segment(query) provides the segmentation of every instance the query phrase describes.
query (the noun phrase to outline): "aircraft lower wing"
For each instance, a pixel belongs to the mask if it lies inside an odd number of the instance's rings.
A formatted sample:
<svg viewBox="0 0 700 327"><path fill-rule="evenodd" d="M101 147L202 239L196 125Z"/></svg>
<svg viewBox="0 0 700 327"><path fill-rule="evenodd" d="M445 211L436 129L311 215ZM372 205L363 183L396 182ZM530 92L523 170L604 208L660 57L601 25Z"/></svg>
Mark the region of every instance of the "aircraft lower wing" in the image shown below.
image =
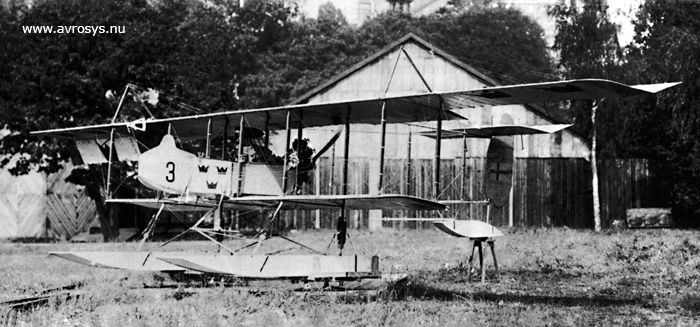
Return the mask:
<svg viewBox="0 0 700 327"><path fill-rule="evenodd" d="M185 271L186 269L180 266L174 265L160 259L163 258L170 258L198 254L195 252L150 252L146 251L138 252L129 251L125 252L93 251L79 251L77 252L49 252L50 255L58 257L77 263L99 268L122 269L140 271L155 271L170 272Z"/></svg>
<svg viewBox="0 0 700 327"><path fill-rule="evenodd" d="M351 210L446 210L446 205L433 201L411 196L403 195L388 194L386 195L296 195L274 196L246 196L224 199L223 204L224 208L233 209L267 208L274 209L282 202L281 210L308 209L338 209L343 208ZM169 210L178 211L206 211L217 206L218 202L213 199L201 198L195 199L167 198L165 199L111 199L106 202L115 203L133 204L153 208L158 208L163 204L167 205Z"/></svg>

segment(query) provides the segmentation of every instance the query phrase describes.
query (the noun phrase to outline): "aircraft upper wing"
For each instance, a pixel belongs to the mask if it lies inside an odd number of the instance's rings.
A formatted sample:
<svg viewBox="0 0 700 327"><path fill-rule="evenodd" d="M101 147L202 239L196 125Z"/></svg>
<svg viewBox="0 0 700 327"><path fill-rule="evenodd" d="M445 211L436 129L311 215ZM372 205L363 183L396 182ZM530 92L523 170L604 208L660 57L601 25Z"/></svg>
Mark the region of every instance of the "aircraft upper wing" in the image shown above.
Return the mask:
<svg viewBox="0 0 700 327"><path fill-rule="evenodd" d="M498 125L492 126L472 127L459 129L443 130L441 134L441 139L460 138L464 137L473 138L488 138L496 136L521 135L534 134L543 134L556 133L573 125L571 124L551 124L549 125ZM421 132L420 135L432 138L437 138L437 131L427 131L425 132Z"/></svg>
<svg viewBox="0 0 700 327"><path fill-rule="evenodd" d="M354 195L296 195L274 196L245 196L223 200L224 208L235 209L268 208L273 211L281 201L283 210L306 209L340 209L344 204L346 209L355 210L442 210L446 209L446 205L433 201L411 196L391 194L375 195L358 194ZM159 208L161 204L166 204L170 210L181 211L202 211L211 209L217 205L216 200L182 201L175 199L111 199L106 202L134 204L152 208Z"/></svg>
<svg viewBox="0 0 700 327"><path fill-rule="evenodd" d="M448 108L453 109L457 107L465 108L484 105L498 105L552 102L570 100L590 100L654 94L679 84L681 82L655 84L637 85L631 86L608 80L598 79L573 80L491 87L481 89L443 93Z"/></svg>
<svg viewBox="0 0 700 327"><path fill-rule="evenodd" d="M36 135L49 135L59 137L81 139L103 139L108 137L112 127L120 134L129 135L131 130L144 129L165 135L169 125L173 127L179 137L183 139L201 137L206 133L209 119L212 119L212 133L219 136L224 129L239 126L242 116L246 127L256 128L260 130L281 130L286 129L287 113L291 113L290 128L341 125L347 122L353 124L380 124L382 110L384 106L387 123L401 123L437 120L441 112L445 120L466 119L443 106L441 111L441 100L437 94L424 94L419 96L384 98L315 104L306 104L254 109L250 109L159 119L144 120L136 122L127 122L38 131L30 133Z"/></svg>
<svg viewBox="0 0 700 327"><path fill-rule="evenodd" d="M237 126L243 116L245 126L261 129L280 130L286 128L287 112L291 113L290 119L292 129L299 126L310 127L337 125L351 123L380 124L383 105L385 108L387 123L400 123L437 120L439 113L444 112L443 119L466 119L456 114L452 110L469 108L486 105L519 104L569 100L597 99L652 94L673 86L679 83L654 84L631 86L607 80L593 79L576 80L491 87L461 91L424 93L404 96L314 104L304 104L257 109L250 109L143 121L140 125L146 129L161 134L165 134L169 125L173 126L179 137L184 138L196 137L206 132L209 119L212 119L212 133L219 135L226 126ZM114 127L119 134L130 134L130 130L134 130L134 122L119 123L57 129L31 132L35 135L48 135L79 139L105 139Z"/></svg>

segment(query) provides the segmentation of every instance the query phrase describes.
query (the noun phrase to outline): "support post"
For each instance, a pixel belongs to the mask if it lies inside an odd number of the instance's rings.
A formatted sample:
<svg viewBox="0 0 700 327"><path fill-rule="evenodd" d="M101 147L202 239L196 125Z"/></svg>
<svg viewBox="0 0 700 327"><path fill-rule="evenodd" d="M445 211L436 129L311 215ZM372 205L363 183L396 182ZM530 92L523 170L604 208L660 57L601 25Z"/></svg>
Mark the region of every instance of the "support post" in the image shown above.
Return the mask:
<svg viewBox="0 0 700 327"><path fill-rule="evenodd" d="M295 194L299 194L301 190L297 188L299 187L299 185L298 181L299 175L299 169L301 165L301 146L303 135L303 127L301 121L301 117L299 117L299 123L297 127L297 145L296 149L295 149L297 153L298 163L296 167L296 175L294 179L295 181L295 185L293 186L293 190ZM296 216L296 212L298 211L295 211L295 218ZM296 220L295 222L295 228L296 226Z"/></svg>
<svg viewBox="0 0 700 327"><path fill-rule="evenodd" d="M212 126L212 120L210 117L208 120L207 127L206 146L205 152L205 156L206 158L210 158L211 154L211 146Z"/></svg>
<svg viewBox="0 0 700 327"><path fill-rule="evenodd" d="M346 114L345 125L344 153L343 168L342 195L348 195L348 179L349 157L350 129L349 117L351 108L349 107ZM347 233L347 220L348 214L345 206L345 202L343 200L340 217L338 217L337 228L337 234L338 246L340 250L340 254L342 257L342 251L345 244Z"/></svg>
<svg viewBox="0 0 700 327"><path fill-rule="evenodd" d="M314 169L314 175L315 179L314 184L314 194L318 196L319 195L321 195L321 178L320 169ZM320 223L321 211L320 209L316 209L315 211L314 209L314 229L320 229Z"/></svg>
<svg viewBox="0 0 700 327"><path fill-rule="evenodd" d="M112 164L114 149L114 140L115 128L111 128L110 135L109 143L108 166L106 185L107 200L112 198L111 182L112 168Z"/></svg>
<svg viewBox="0 0 700 327"><path fill-rule="evenodd" d="M405 194L407 195L411 195L411 183L412 173L411 175L412 169L412 133L410 130L408 134L407 157L407 161L405 190Z"/></svg>
<svg viewBox="0 0 700 327"><path fill-rule="evenodd" d="M264 142L264 146L267 150L269 147L269 136L270 132L269 127L269 122L270 116L269 112L266 112L266 118L265 131Z"/></svg>
<svg viewBox="0 0 700 327"><path fill-rule="evenodd" d="M334 143L332 147L331 163L331 167L330 176L329 181L330 179L329 186L329 194L333 195L336 193L334 189L335 185L334 180L335 176L336 146Z"/></svg>
<svg viewBox="0 0 700 327"><path fill-rule="evenodd" d="M288 181L287 183L288 175L287 168L289 161L289 155L288 151L290 144L291 132L290 128L291 120L291 111L287 111L286 124L286 139L284 151L285 151L284 156L283 166L282 187L283 194L287 194L286 193L288 186Z"/></svg>
<svg viewBox="0 0 700 327"><path fill-rule="evenodd" d="M380 147L379 168L379 178L377 188L378 194L382 194L383 192L384 163L385 157L386 135L386 101L382 101L381 120L381 143Z"/></svg>
<svg viewBox="0 0 700 327"><path fill-rule="evenodd" d="M229 120L228 116L224 116L224 127L222 143L222 147L221 160L226 160L225 156L226 152L226 147L228 135L229 121Z"/></svg>
<svg viewBox="0 0 700 327"><path fill-rule="evenodd" d="M131 84L127 84L127 85L123 93L121 98L114 115L111 121L112 124L116 122L116 118L117 118L124 100L126 95L131 87Z"/></svg>
<svg viewBox="0 0 700 327"><path fill-rule="evenodd" d="M344 150L343 166L342 183L342 194L347 196L348 192L348 180L349 158L349 154L350 132L350 127L349 118L350 117L346 117L345 127ZM349 116L350 107L348 109L347 116Z"/></svg>
<svg viewBox="0 0 700 327"><path fill-rule="evenodd" d="M460 200L464 200L464 192L466 177L466 169L467 165L466 161L467 149L467 142L466 133L463 137L463 144L462 155L463 157L461 171L462 176L461 177L460 196Z"/></svg>
<svg viewBox="0 0 700 327"><path fill-rule="evenodd" d="M237 161L241 164L242 164L243 158L243 153L244 155L243 148L244 128L244 115L242 115L240 121L239 127L238 148L237 154L238 158Z"/></svg>
<svg viewBox="0 0 700 327"><path fill-rule="evenodd" d="M243 148L244 142L243 144L244 134L244 115L242 115L240 120L239 129L238 141L237 160L236 160L238 164L236 169L232 170L234 181L237 181L236 189L239 196L243 194L243 180L242 175L244 162L243 157L244 153Z"/></svg>
<svg viewBox="0 0 700 327"><path fill-rule="evenodd" d="M434 168L433 199L437 200L440 190L440 172L441 150L442 122L443 112L442 98L441 98L440 108L438 112L437 123L436 145L435 150L435 159Z"/></svg>

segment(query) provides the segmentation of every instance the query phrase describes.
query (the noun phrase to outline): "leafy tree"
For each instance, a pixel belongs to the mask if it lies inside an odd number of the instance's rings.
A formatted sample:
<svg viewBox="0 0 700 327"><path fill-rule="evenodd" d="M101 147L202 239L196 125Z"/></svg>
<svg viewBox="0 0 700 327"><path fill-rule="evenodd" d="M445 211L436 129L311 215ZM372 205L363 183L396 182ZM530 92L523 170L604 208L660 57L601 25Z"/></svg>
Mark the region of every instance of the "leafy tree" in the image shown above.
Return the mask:
<svg viewBox="0 0 700 327"><path fill-rule="evenodd" d="M84 0L41 0L20 17L1 12L9 18L1 21L0 39L17 46L1 49L0 57L7 60L0 63L0 103L3 114L0 118L0 125L14 132L0 140L0 155L25 154L11 172L24 173L36 165L48 173L58 170L61 162L69 158L67 142L45 141L28 136L28 131L109 122L119 99L103 96L107 93L119 93L129 83L165 91L169 95L161 97L161 104L152 109L156 116L190 113L193 107L180 105L183 101L203 106L205 111L234 108L257 101L246 96L236 97L236 78L257 69L256 51L265 51L278 40L285 37L284 31L292 8L282 1L250 1L243 9L226 1L216 3L182 0L164 0L159 2L106 0L97 2ZM89 195L95 200L102 223L105 241L118 236L116 208L109 208L104 201L107 192L99 176L104 177L103 167L93 166L75 170L70 180L87 186ZM21 25L68 26L125 26L126 33L92 35L75 33L59 34L22 34ZM142 115L141 110L123 110L134 119ZM118 169L112 177L125 176L129 170ZM129 105L140 106L128 100Z"/></svg>
<svg viewBox="0 0 700 327"><path fill-rule="evenodd" d="M348 24L346 19L342 12L334 6L331 2L327 2L319 7L318 20L317 18L320 31L324 33L331 33L336 30L342 28L346 28Z"/></svg>
<svg viewBox="0 0 700 327"><path fill-rule="evenodd" d="M630 51L630 61L635 62L641 81L650 82L680 81L684 83L666 92L653 101L641 105L645 112L645 116L649 120L647 137L656 157L660 160L659 175L673 185L673 203L674 219L678 226L695 227L700 226L700 140L700 114L697 109L700 104L700 73L697 68L700 64L700 5L693 2L685 2L654 0L648 0L640 7L635 22L635 41Z"/></svg>
<svg viewBox="0 0 700 327"><path fill-rule="evenodd" d="M259 99L264 99L268 102L259 105L277 105L287 102L317 86L343 69L363 59L362 55L368 55L363 42L353 29L351 29L342 13L328 3L319 8L319 19L310 19L302 16L297 23L288 25L287 37L278 41L259 55L259 68L255 73L245 76L245 84L248 85L247 91L253 94Z"/></svg>
<svg viewBox="0 0 700 327"><path fill-rule="evenodd" d="M625 53L617 44L614 25L606 18L604 1L584 1L581 9L572 1L570 5L558 4L549 12L556 16L558 33L554 47L561 51L561 69L564 76L569 78L596 77L612 79L631 84L656 83L683 80L683 84L653 97L611 101L607 100L600 105L597 114L595 130L590 124L586 129L590 131L591 139L600 142L600 148L593 153L608 158L633 157L654 158L652 170L657 176L654 181L661 184L656 188L660 194L656 197L657 205L672 205L675 220L678 226L698 226L700 213L700 153L698 144L700 117L695 109L699 101L697 94L699 73L696 68L699 63L700 41L697 36L700 29L698 17L700 6L694 3L648 0L641 7L634 22L636 37ZM588 120L591 114L589 103L572 105L577 112L577 125ZM663 191L669 191L671 200L667 194Z"/></svg>
<svg viewBox="0 0 700 327"><path fill-rule="evenodd" d="M557 32L553 49L558 51L560 56L559 68L566 79L588 78L604 78L613 79L621 60L622 52L617 39L617 26L608 18L606 0L584 0L581 7L576 0L571 0L568 5L562 1L551 7L547 13L556 18L556 26ZM614 110L618 106L618 102L607 100L603 103L595 103L591 101L576 101L571 107L575 117L574 121L588 136L591 143L591 167L592 171L594 228L599 231L602 227L598 187L597 158L597 128L600 122L596 122L596 114L598 109L607 111Z"/></svg>
<svg viewBox="0 0 700 327"><path fill-rule="evenodd" d="M617 27L608 17L606 1L602 0L584 0L580 2L573 0L567 4L562 0L550 8L548 13L556 19L557 34L552 49L558 52L560 59L558 65L561 75L566 79L593 78L601 78L617 80L620 74L620 65L623 53L617 38ZM592 104L588 101L582 101L576 103L570 108L577 126L591 140L592 135L591 114Z"/></svg>
<svg viewBox="0 0 700 327"><path fill-rule="evenodd" d="M552 79L554 72L551 59L547 51L547 47L543 38L544 32L539 25L515 9L500 6L475 8L471 10L444 11L418 18L414 18L406 14L393 12L385 13L365 23L359 31L366 43L374 49L380 49L408 33L414 33L462 61L478 69L496 80L506 84L511 83L532 82Z"/></svg>
<svg viewBox="0 0 700 327"><path fill-rule="evenodd" d="M40 170L50 173L60 168L60 163L68 158L69 145L64 141L46 142L27 136L30 130L46 129L107 122L111 119L115 106L115 99L108 99L103 95L109 90L119 90L129 82L144 84L157 84L167 81L168 75L162 64L166 55L176 49L177 40L167 35L182 8L179 3L166 1L160 8L151 7L145 2L102 1L98 2L74 0L70 1L46 1L38 2L18 19L17 27L8 31L21 41L17 42L20 51L3 66L11 72L3 76L2 115L0 122L16 133L3 139L0 148L1 154L25 153L11 172L25 174L33 164L38 164ZM116 212L118 207L105 205L104 200L106 192L102 183L70 178L87 187L87 194L95 200L106 240L115 238L118 234L117 215L110 216L110 212ZM119 33L94 35L78 33L50 34L22 34L21 26L124 26L127 33ZM149 23L158 19L167 26ZM87 170L100 170L100 167L91 167ZM84 174L78 168L73 174ZM170 15L167 20L161 14Z"/></svg>
<svg viewBox="0 0 700 327"><path fill-rule="evenodd" d="M0 139L0 155L28 153L13 170L16 174L25 172L36 164L45 172L55 171L69 156L67 144L55 141L45 142L29 136L27 131L110 122L119 98L104 94L120 94L124 86L129 83L162 91L157 106L147 105L150 111L158 117L191 113L195 111L210 111L280 104L300 95L410 32L414 32L467 62L502 80L539 80L553 71L539 27L517 11L503 7L443 13L417 19L400 12L389 12L367 22L358 29L351 28L340 12L328 4L323 6L318 19L297 17L297 9L290 0L250 0L241 8L229 1L166 0L154 2L142 0L129 1L43 0L19 17L2 11L0 19L0 40L14 46L0 49L0 126L6 126L14 134ZM104 207L104 167L91 166L75 172L70 180L90 187L89 195L98 203L105 239L113 239L117 234L114 208ZM125 26L125 34L21 34L21 25L66 26L70 25ZM141 102L127 101L123 112L130 119L142 117ZM113 173L114 178L127 176L132 169L126 162ZM491 42L506 35L510 38L501 42Z"/></svg>
<svg viewBox="0 0 700 327"><path fill-rule="evenodd" d="M474 7L469 10L458 11L426 16L418 19L414 25L421 30L418 34L431 41L437 46L461 60L479 69L491 77L504 83L517 83L550 80L555 77L551 59L548 53L543 30L537 23L516 9L500 5L495 7Z"/></svg>

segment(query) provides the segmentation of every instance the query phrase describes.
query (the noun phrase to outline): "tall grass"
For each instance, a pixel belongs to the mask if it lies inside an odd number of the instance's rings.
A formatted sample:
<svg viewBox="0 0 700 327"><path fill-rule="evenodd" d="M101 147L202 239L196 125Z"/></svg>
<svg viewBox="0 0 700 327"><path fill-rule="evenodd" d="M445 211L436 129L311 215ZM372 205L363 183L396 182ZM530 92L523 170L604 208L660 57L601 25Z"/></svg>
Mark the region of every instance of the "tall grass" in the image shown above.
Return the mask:
<svg viewBox="0 0 700 327"><path fill-rule="evenodd" d="M45 256L48 251L83 250L134 250L136 244L30 244L0 243L0 300L31 295L43 289L78 282L86 283L79 298L56 298L47 305L19 314L12 324L20 326L383 326L585 326L636 325L654 326L699 325L700 295L697 290L700 273L700 240L697 232L672 230L642 230L599 233L566 229L533 230L511 229L495 243L500 271L499 279L484 283L468 283L464 262L471 248L467 241L451 237L436 231L353 231L345 252L379 256L382 270L405 272L410 276L402 282L389 286L374 296L330 293L325 291L295 292L279 283L252 283L247 287L215 287L199 289L183 285L176 289L146 290L142 285L173 282L161 275L92 268ZM309 232L292 235L295 239L318 249L325 249L330 240L330 232ZM262 252L305 253L294 246L281 240L272 240L260 247ZM178 242L166 248L175 251L187 250L216 251L216 246L203 242ZM496 278L489 252L485 259L488 278ZM231 247L242 245L245 241L228 241ZM0 307L1 319L8 312ZM150 243L148 248L156 249L158 244Z"/></svg>

